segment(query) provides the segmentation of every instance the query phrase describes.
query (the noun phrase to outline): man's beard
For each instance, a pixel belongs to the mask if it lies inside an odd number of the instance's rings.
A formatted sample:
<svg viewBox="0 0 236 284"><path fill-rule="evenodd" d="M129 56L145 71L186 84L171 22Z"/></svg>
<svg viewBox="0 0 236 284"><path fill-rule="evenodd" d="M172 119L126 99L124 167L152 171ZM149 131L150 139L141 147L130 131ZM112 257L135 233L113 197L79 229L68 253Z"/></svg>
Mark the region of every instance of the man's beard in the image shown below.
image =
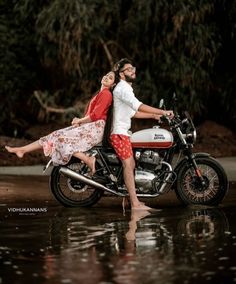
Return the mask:
<svg viewBox="0 0 236 284"><path fill-rule="evenodd" d="M127 75L124 75L125 77L126 82L131 82L131 83L135 81L135 76L134 78Z"/></svg>

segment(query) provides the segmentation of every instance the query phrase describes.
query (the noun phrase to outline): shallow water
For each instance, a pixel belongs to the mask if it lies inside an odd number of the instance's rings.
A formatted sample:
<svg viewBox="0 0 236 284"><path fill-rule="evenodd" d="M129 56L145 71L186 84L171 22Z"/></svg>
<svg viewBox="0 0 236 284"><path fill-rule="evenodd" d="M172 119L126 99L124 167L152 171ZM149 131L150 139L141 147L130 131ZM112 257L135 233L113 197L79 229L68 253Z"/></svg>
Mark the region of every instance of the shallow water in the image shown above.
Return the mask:
<svg viewBox="0 0 236 284"><path fill-rule="evenodd" d="M236 261L235 254L236 250L235 199L235 186L231 185L230 194L218 208L195 206L184 208L175 203L171 206L163 206L150 214L149 212L132 212L127 210L124 215L121 206L99 206L86 209L70 208L64 208L52 199L38 201L34 196L34 201L11 200L5 199L0 208L0 283L89 283L166 283L236 283Z"/></svg>

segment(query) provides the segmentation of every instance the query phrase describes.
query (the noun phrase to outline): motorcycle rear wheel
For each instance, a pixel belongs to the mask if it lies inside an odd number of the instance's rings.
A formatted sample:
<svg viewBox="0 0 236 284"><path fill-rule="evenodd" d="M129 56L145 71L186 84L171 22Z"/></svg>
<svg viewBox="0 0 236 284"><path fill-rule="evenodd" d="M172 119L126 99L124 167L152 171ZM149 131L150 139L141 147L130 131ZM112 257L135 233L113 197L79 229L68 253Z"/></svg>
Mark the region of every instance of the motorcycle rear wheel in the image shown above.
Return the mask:
<svg viewBox="0 0 236 284"><path fill-rule="evenodd" d="M79 181L70 178L62 174L60 171L61 166L57 166L53 168L50 178L50 187L53 195L60 203L66 207L89 207L93 205L99 201L102 196L102 191L91 187ZM75 161L73 160L66 166L76 172L81 173L82 169L86 169L83 172L85 175L88 169L85 165L80 163L80 161Z"/></svg>
<svg viewBox="0 0 236 284"><path fill-rule="evenodd" d="M214 159L210 157L196 157L195 160L203 178L204 178L206 184L203 188L198 178L192 165L186 162L180 170L178 174L177 181L176 194L181 203L187 205L191 204L206 205L218 205L223 199L227 192L228 188L228 181L227 176L222 166Z"/></svg>

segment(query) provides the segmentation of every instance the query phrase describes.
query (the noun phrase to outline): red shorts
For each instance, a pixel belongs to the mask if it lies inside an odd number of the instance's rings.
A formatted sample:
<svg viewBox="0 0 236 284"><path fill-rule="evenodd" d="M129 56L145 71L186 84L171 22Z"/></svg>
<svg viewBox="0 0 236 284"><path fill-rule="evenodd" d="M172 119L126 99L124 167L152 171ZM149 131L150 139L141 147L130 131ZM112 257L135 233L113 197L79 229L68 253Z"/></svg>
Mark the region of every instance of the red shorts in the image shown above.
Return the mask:
<svg viewBox="0 0 236 284"><path fill-rule="evenodd" d="M131 144L130 137L125 135L119 134L112 134L110 137L110 141L112 146L114 149L120 160L125 160L133 156L132 146Z"/></svg>

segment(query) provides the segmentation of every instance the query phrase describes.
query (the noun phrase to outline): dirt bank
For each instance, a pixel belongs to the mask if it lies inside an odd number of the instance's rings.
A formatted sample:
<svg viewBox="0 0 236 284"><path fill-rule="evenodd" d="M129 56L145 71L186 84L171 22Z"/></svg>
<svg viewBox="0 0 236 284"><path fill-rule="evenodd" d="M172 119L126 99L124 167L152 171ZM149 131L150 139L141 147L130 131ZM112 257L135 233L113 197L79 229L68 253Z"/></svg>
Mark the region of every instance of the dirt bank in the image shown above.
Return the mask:
<svg viewBox="0 0 236 284"><path fill-rule="evenodd" d="M198 137L197 142L194 148L194 152L207 152L211 154L215 157L223 157L236 156L236 134L229 129L223 126L211 121L207 121L197 128ZM27 130L25 136L28 139L22 138L23 139L14 138L3 136L0 137L0 166L12 166L45 164L49 160L40 152L34 152L24 156L25 158L19 159L14 155L7 153L4 148L5 145L15 146L19 146L24 145L38 139L40 137L47 134L56 129L62 127L61 125L51 124L46 125L37 125Z"/></svg>

